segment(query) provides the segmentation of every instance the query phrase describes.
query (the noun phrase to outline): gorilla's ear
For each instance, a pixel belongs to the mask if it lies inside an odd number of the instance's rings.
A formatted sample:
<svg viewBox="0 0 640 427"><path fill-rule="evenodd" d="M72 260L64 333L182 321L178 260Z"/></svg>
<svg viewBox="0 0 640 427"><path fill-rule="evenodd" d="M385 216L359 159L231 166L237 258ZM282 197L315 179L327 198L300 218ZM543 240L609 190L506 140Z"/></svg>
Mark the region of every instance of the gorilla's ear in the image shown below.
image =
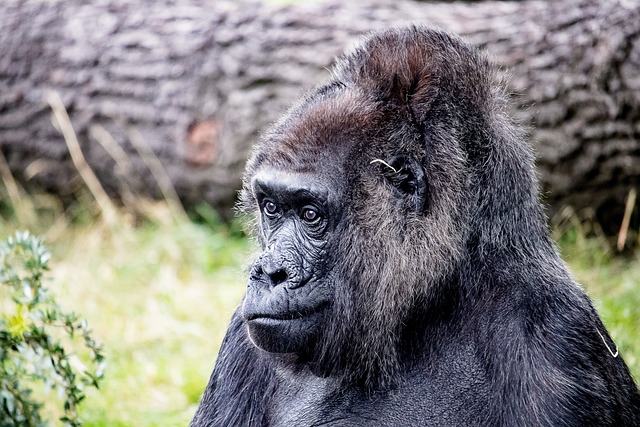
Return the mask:
<svg viewBox="0 0 640 427"><path fill-rule="evenodd" d="M396 190L401 198L405 200L410 208L417 213L421 213L425 208L427 200L427 186L425 174L422 164L413 157L405 155L401 155L392 158L388 163L378 159L371 163L379 163L382 174L387 180Z"/></svg>

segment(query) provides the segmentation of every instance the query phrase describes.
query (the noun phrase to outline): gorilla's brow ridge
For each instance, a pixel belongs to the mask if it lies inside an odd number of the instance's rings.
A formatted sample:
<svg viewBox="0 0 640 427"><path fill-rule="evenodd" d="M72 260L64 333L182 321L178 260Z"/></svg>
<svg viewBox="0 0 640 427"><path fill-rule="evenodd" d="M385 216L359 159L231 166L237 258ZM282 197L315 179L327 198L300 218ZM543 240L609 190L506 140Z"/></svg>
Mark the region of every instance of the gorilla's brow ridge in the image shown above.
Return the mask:
<svg viewBox="0 0 640 427"><path fill-rule="evenodd" d="M251 185L252 191L256 196L262 194L272 197L276 196L288 200L312 199L323 203L327 202L328 190L323 186L313 182L303 182L304 174L291 173L279 174L269 172L267 173L259 173L254 176Z"/></svg>

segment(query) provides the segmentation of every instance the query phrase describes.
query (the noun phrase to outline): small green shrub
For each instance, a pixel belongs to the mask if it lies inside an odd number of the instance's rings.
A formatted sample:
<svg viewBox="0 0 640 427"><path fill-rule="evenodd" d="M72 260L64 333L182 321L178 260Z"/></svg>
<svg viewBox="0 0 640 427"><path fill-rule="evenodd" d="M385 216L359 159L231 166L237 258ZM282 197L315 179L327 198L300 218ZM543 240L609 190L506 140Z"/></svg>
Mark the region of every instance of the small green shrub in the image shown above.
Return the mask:
<svg viewBox="0 0 640 427"><path fill-rule="evenodd" d="M77 411L78 405L85 397L83 390L85 386L98 388L99 382L103 379L104 359L100 345L93 339L85 321L74 313L66 313L59 306L43 284L44 273L48 270L50 254L40 240L26 232L16 234L0 244L0 427L17 426L42 426L49 425L43 413L43 396L57 395L61 408L56 406L60 421L67 426L81 426ZM49 406L52 399L47 399Z"/></svg>

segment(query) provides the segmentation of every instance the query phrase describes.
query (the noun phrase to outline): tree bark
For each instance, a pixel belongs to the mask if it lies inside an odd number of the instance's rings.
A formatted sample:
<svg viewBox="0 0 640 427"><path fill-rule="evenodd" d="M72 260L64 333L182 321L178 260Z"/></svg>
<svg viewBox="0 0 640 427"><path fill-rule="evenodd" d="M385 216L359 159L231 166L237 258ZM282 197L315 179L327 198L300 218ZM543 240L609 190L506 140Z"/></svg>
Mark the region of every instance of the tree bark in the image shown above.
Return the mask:
<svg viewBox="0 0 640 427"><path fill-rule="evenodd" d="M510 74L515 113L526 127L537 150L541 184L552 213L569 204L580 214L596 215L614 229L619 223L628 191L640 183L640 3L631 1L587 0L457 3L427 3L388 0L336 1L280 6L224 0L142 1L131 4L117 0L83 2L9 1L0 3L0 147L14 176L24 183L35 183L59 195L72 194L82 184L61 133L52 123L47 94L54 90L62 98L88 163L110 195L163 196L162 179L152 172L153 155L157 156L181 200L189 207L204 200L228 218L240 183L245 158L262 130L302 93L324 79L335 56L365 31L411 22L438 26L457 32L484 49Z"/></svg>

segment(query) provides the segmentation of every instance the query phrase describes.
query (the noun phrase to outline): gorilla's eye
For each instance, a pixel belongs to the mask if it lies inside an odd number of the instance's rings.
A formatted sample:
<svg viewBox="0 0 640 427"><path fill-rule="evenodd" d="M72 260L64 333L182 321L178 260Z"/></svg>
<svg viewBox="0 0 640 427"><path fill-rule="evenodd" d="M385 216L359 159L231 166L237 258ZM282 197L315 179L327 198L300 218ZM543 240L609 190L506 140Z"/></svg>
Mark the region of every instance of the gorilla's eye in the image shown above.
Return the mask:
<svg viewBox="0 0 640 427"><path fill-rule="evenodd" d="M302 219L307 222L312 223L317 221L320 217L319 213L315 210L311 208L305 208L303 212L302 213Z"/></svg>
<svg viewBox="0 0 640 427"><path fill-rule="evenodd" d="M266 201L264 204L264 212L269 216L274 216L277 212L278 208L276 204L274 202L270 201Z"/></svg>

